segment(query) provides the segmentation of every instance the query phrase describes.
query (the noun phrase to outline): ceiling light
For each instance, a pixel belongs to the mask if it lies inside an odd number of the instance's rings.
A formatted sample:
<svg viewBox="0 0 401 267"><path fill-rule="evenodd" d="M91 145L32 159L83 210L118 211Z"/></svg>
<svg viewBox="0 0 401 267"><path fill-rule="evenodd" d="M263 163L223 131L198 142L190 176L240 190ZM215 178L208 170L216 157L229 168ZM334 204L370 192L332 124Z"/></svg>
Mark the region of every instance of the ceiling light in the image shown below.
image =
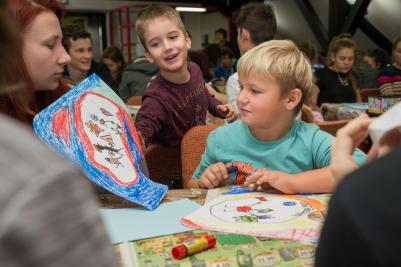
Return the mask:
<svg viewBox="0 0 401 267"><path fill-rule="evenodd" d="M202 7L175 7L176 11L181 12L205 12L207 11L206 8Z"/></svg>

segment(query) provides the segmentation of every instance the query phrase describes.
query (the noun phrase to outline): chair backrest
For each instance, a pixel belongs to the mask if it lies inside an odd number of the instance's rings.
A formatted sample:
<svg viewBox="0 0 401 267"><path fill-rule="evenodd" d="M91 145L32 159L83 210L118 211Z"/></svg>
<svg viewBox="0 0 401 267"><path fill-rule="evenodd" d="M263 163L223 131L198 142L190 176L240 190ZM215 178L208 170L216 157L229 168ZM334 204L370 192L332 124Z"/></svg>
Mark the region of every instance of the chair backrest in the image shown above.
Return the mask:
<svg viewBox="0 0 401 267"><path fill-rule="evenodd" d="M336 132L341 128L347 124L350 120L339 120L335 121L327 121L316 123L320 128L321 130L331 134L334 136L336 136Z"/></svg>
<svg viewBox="0 0 401 267"><path fill-rule="evenodd" d="M221 125L212 124L210 125L204 125L196 126L190 129L183 137L181 144L182 173L183 183L185 189L186 184L191 178L194 172L200 161L205 149L208 134L215 129Z"/></svg>
<svg viewBox="0 0 401 267"><path fill-rule="evenodd" d="M146 149L145 156L150 178L153 181L168 185L173 188L182 187L182 186L176 184L181 184L182 179L181 170L181 150L180 146L174 147L168 147L158 144L152 144Z"/></svg>
<svg viewBox="0 0 401 267"><path fill-rule="evenodd" d="M303 105L301 109L301 120L308 123L313 123L314 118L313 117L312 110L307 107L308 106Z"/></svg>
<svg viewBox="0 0 401 267"><path fill-rule="evenodd" d="M130 97L127 101L127 105L141 105L142 103L142 96L134 96Z"/></svg>
<svg viewBox="0 0 401 267"><path fill-rule="evenodd" d="M364 102L368 102L369 96L376 96L380 95L380 90L377 88L364 88L359 91L361 97L361 101Z"/></svg>

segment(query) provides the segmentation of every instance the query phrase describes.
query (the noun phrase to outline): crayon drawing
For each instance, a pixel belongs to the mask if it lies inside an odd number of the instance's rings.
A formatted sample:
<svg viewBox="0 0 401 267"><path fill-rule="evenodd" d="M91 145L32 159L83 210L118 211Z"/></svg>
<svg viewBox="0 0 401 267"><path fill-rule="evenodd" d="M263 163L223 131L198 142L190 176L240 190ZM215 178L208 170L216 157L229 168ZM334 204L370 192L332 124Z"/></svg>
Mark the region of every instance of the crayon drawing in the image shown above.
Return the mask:
<svg viewBox="0 0 401 267"><path fill-rule="evenodd" d="M147 178L147 169L137 132L124 104L118 96L96 75L92 75L76 86L47 108L38 114L34 120L34 129L37 136L54 150L80 165L90 179L100 186L116 194L150 209L156 208L167 190L166 186L153 182Z"/></svg>
<svg viewBox="0 0 401 267"><path fill-rule="evenodd" d="M203 207L182 219L181 222L185 225L190 227L218 231L252 235L262 237L281 238L314 242L318 239L324 216L328 199L328 195L289 195L275 194L260 192L229 195L223 195L207 203Z"/></svg>

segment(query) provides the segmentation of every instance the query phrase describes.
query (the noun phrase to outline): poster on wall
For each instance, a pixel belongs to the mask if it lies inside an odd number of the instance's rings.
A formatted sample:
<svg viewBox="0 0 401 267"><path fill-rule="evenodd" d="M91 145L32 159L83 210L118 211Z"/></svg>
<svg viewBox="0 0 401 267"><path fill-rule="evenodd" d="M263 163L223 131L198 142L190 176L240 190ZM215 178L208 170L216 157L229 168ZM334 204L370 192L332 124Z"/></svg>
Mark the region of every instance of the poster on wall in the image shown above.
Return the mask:
<svg viewBox="0 0 401 267"><path fill-rule="evenodd" d="M36 116L33 123L34 130L37 136L52 149L80 165L88 177L95 183L111 192L152 210L157 207L167 190L167 186L156 183L147 178L148 174L146 164L138 135L132 120L122 100L97 76L93 74L73 88Z"/></svg>

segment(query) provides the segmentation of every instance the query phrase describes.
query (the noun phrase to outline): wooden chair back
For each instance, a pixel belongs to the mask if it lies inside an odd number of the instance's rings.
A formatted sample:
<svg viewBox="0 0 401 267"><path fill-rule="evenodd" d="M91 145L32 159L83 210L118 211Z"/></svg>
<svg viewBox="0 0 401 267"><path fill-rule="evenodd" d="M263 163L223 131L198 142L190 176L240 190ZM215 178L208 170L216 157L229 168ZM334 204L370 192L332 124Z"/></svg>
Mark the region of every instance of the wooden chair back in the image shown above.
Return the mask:
<svg viewBox="0 0 401 267"><path fill-rule="evenodd" d="M191 178L200 161L206 147L206 143L207 139L209 133L221 125L212 124L210 125L204 125L196 126L190 129L184 136L181 143L182 172L183 184L185 189L186 184Z"/></svg>
<svg viewBox="0 0 401 267"><path fill-rule="evenodd" d="M127 105L138 105L138 106L142 104L142 96L134 96L130 97L127 101Z"/></svg>
<svg viewBox="0 0 401 267"><path fill-rule="evenodd" d="M313 115L311 109L310 109L304 105L303 105L301 109L301 120L308 123L313 123L314 117L313 119Z"/></svg>
<svg viewBox="0 0 401 267"><path fill-rule="evenodd" d="M350 120L349 119L347 120L328 121L327 121L316 123L320 128L321 130L331 134L334 136L336 136L336 132L341 128L347 124Z"/></svg>
<svg viewBox="0 0 401 267"><path fill-rule="evenodd" d="M145 154L145 158L151 180L167 185L171 188L177 188L182 187L181 162L181 151L180 146L174 147L168 147L158 144L151 144L146 150Z"/></svg>

